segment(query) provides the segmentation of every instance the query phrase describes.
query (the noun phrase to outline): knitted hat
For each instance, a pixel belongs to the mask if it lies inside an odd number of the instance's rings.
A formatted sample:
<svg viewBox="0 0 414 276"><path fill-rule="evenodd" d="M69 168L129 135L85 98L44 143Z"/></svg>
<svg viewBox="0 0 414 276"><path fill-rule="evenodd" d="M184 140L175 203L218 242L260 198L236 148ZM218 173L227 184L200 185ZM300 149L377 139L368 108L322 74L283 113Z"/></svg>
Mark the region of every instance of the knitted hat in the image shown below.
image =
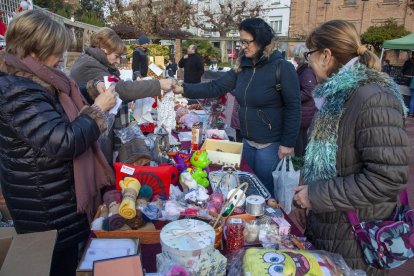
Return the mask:
<svg viewBox="0 0 414 276"><path fill-rule="evenodd" d="M143 35L141 35L138 39L138 44L141 45L145 44L150 42L149 38L147 36Z"/></svg>

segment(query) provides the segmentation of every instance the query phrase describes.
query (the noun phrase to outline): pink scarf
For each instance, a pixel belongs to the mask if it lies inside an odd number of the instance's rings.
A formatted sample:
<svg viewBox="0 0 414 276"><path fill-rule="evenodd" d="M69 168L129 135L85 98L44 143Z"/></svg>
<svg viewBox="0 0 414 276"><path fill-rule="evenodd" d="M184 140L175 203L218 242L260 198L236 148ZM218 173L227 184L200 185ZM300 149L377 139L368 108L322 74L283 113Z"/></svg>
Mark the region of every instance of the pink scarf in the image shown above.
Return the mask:
<svg viewBox="0 0 414 276"><path fill-rule="evenodd" d="M85 212L88 216L89 220L91 220L101 200L100 195L100 189L105 186L113 184L115 180L113 171L107 162L97 142L94 142L89 149L80 155L73 159L73 168L78 212ZM74 121L79 115L80 110L87 104L82 96L76 83L59 70L49 67L37 61L30 56L20 59L10 54L5 53L4 58L5 62L16 69L32 74L53 87L58 91L58 98L70 122Z"/></svg>

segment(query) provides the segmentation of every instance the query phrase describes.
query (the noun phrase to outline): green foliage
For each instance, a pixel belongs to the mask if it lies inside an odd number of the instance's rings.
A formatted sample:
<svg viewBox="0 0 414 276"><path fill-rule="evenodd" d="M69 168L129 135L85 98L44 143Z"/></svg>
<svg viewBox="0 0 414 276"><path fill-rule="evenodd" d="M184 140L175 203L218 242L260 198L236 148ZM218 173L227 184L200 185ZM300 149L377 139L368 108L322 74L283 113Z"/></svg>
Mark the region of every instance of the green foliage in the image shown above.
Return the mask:
<svg viewBox="0 0 414 276"><path fill-rule="evenodd" d="M73 14L75 10L75 6L66 3L62 0L34 0L33 3L52 12L56 13L60 15L68 18Z"/></svg>
<svg viewBox="0 0 414 276"><path fill-rule="evenodd" d="M97 26L105 26L105 21L103 11L103 0L81 0L79 5L73 5L66 3L62 0L34 0L34 4L47 9L64 17L69 18L74 15L75 15L76 20L82 22Z"/></svg>
<svg viewBox="0 0 414 276"><path fill-rule="evenodd" d="M304 159L303 157L293 156L292 158L291 156L293 166L295 170L298 170L302 169L302 168L304 164Z"/></svg>
<svg viewBox="0 0 414 276"><path fill-rule="evenodd" d="M193 44L197 46L197 53L201 55L203 59L204 63L208 64L210 61L215 60L220 60L220 53L221 53L220 49L215 47L209 42L205 40L188 40L183 43L183 47L184 51L185 52L189 45Z"/></svg>
<svg viewBox="0 0 414 276"><path fill-rule="evenodd" d="M367 31L361 36L363 42L373 45L378 52L381 46L385 40L388 40L402 37L410 33L404 29L404 25L399 25L394 19L390 18L385 21L383 25L377 26L373 26L369 27Z"/></svg>
<svg viewBox="0 0 414 276"><path fill-rule="evenodd" d="M148 48L148 56L163 56L164 58L164 63L168 62L168 61L170 54L170 48L167 46L166 45L150 44Z"/></svg>
<svg viewBox="0 0 414 276"><path fill-rule="evenodd" d="M96 13L92 12L84 12L84 13L77 16L76 19L78 21L92 25L98 26L101 27L105 26L105 23Z"/></svg>
<svg viewBox="0 0 414 276"><path fill-rule="evenodd" d="M168 46L155 44L150 44L148 48L148 56L164 56L165 63L169 61L168 60L170 55L170 50ZM133 52L138 45L136 44L131 44L127 45L127 58L132 58L132 56Z"/></svg>

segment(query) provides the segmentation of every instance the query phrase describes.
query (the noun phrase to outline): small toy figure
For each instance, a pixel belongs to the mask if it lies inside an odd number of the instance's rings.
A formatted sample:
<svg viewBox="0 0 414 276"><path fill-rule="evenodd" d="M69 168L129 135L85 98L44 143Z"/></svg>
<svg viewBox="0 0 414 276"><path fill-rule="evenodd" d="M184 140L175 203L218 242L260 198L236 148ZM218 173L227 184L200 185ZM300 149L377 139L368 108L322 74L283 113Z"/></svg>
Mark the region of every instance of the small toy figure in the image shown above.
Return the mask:
<svg viewBox="0 0 414 276"><path fill-rule="evenodd" d="M196 181L198 184L206 188L209 186L209 182L207 178L207 173L204 169L209 166L211 162L208 158L208 156L207 152L198 150L200 151L195 151L190 160L191 164L195 167L193 171L192 176Z"/></svg>
<svg viewBox="0 0 414 276"><path fill-rule="evenodd" d="M179 181L181 186L182 186L184 192L185 192L192 189L197 189L197 181L192 177L191 172L191 168L184 170L180 175Z"/></svg>

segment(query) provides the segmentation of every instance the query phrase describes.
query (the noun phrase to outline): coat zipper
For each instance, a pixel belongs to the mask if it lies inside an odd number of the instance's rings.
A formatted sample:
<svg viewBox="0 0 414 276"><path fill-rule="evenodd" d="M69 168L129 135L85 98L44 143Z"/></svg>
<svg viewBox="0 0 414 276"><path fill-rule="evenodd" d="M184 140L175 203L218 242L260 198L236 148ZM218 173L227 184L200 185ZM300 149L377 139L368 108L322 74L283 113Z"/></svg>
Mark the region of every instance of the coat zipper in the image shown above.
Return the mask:
<svg viewBox="0 0 414 276"><path fill-rule="evenodd" d="M245 102L245 107L246 105L245 114L245 123L247 138L249 137L248 129L247 124L247 102L246 98L247 94L247 89L248 89L253 78L254 77L256 68L254 66L253 71L253 73L250 80L249 81L247 87L246 85L245 94L245 98L244 96Z"/></svg>

